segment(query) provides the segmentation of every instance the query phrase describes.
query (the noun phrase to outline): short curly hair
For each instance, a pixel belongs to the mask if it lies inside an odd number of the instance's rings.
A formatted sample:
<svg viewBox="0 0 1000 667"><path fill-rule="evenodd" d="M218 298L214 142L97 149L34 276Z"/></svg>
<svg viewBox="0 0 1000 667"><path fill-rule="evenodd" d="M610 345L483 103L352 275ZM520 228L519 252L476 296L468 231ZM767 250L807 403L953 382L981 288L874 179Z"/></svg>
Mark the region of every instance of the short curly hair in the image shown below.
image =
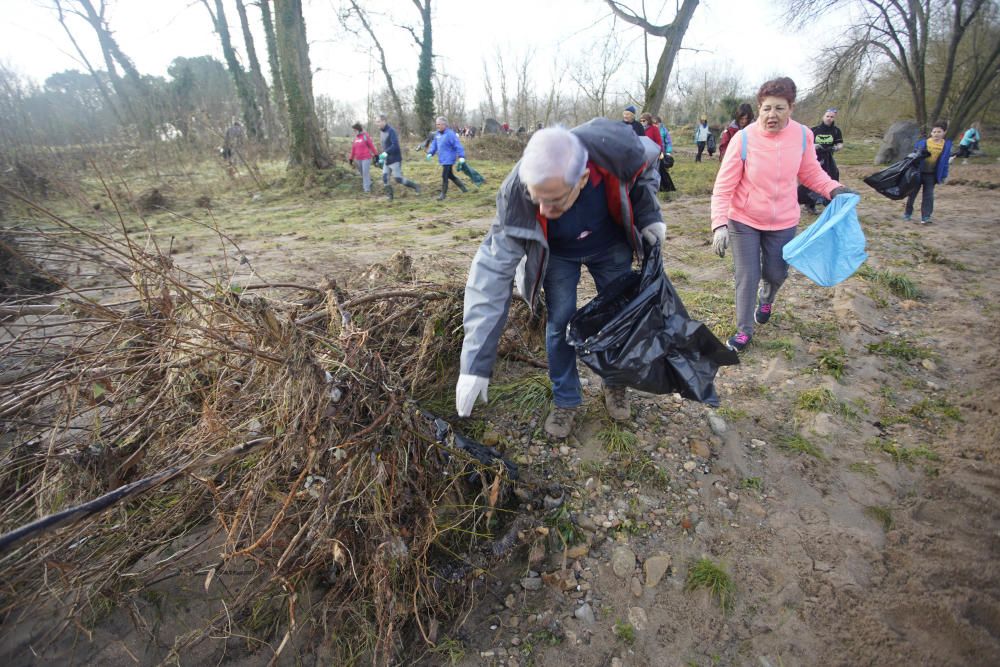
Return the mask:
<svg viewBox="0 0 1000 667"><path fill-rule="evenodd" d="M764 83L760 88L757 94L757 100L759 105L767 97L779 97L785 99L790 105L795 103L797 88L795 83L790 77L778 77Z"/></svg>

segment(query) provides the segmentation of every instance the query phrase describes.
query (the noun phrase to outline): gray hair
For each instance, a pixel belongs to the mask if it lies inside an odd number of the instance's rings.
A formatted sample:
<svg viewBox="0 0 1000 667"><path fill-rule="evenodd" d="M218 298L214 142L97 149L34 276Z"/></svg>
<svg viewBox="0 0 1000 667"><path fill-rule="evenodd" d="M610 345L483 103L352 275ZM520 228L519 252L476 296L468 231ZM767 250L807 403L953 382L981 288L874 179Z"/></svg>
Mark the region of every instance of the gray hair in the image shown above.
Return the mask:
<svg viewBox="0 0 1000 667"><path fill-rule="evenodd" d="M578 137L562 126L557 126L536 131L526 145L518 170L518 176L525 185L534 186L554 177L560 177L568 185L575 184L582 176L586 168L588 153Z"/></svg>
<svg viewBox="0 0 1000 667"><path fill-rule="evenodd" d="M435 120L436 123L441 122L447 125L448 121L446 117L442 116L438 116Z"/></svg>
<svg viewBox="0 0 1000 667"><path fill-rule="evenodd" d="M386 121L387 123L388 118L386 114L384 113L379 113L377 117L377 121Z"/></svg>

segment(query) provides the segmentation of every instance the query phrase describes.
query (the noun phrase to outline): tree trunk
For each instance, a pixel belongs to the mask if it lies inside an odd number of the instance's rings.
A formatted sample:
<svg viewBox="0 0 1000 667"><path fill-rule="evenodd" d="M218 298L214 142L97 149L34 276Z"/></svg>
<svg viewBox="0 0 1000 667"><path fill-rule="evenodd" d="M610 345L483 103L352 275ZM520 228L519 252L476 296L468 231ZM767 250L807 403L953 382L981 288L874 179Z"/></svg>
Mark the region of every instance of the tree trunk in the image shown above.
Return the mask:
<svg viewBox="0 0 1000 667"><path fill-rule="evenodd" d="M95 9L91 0L76 0L83 9L83 13L76 12L91 25L95 32L99 42L112 86L126 108L130 117L136 124L141 134L148 137L152 134L152 125L148 107L141 112L134 95L140 95L145 102L146 94L146 87L133 63L121 50L108 28L104 19L105 6L102 1L100 12ZM116 63L121 67L132 87L131 91L127 90L118 74Z"/></svg>
<svg viewBox="0 0 1000 667"><path fill-rule="evenodd" d="M388 91L393 104L397 127L401 136L405 136L407 132L406 123L402 104L398 93L395 88L393 79L388 68L386 55L382 46L369 22L368 17L355 0L350 0L351 8L368 34L378 53L378 60L387 85Z"/></svg>
<svg viewBox="0 0 1000 667"><path fill-rule="evenodd" d="M432 31L431 0L413 0L414 4L420 12L422 23L422 37L418 39L414 32L414 37L420 49L415 98L415 110L418 121L418 134L428 132L434 125L434 104Z"/></svg>
<svg viewBox="0 0 1000 667"><path fill-rule="evenodd" d="M656 70L645 91L643 106L643 111L659 115L674 62L693 14L700 0L685 0L670 24L662 25L653 25L643 16L639 16L614 0L605 0L615 15L627 22L642 28L646 34L665 38L666 42L658 60Z"/></svg>
<svg viewBox="0 0 1000 667"><path fill-rule="evenodd" d="M326 168L332 166L322 139L314 104L309 57L301 0L275 0L275 18L277 51L281 69L281 78L285 87L289 120L289 167Z"/></svg>
<svg viewBox="0 0 1000 667"><path fill-rule="evenodd" d="M272 78L272 96L278 111L277 115L283 131L287 129L288 122L286 101L279 63L274 26L270 9L270 0L262 0L258 3L262 16L262 22L264 29L268 55L269 67Z"/></svg>
<svg viewBox="0 0 1000 667"><path fill-rule="evenodd" d="M263 122L263 134L268 137L273 133L276 125L269 99L269 93L256 52L255 46L243 0L235 0L235 4L240 21L252 80L256 95L256 100L261 109Z"/></svg>
<svg viewBox="0 0 1000 667"><path fill-rule="evenodd" d="M239 62L233 49L223 6L221 0L214 0L215 10L213 11L207 0L201 0L212 18L215 29L220 38L225 61L233 79L241 107L247 134L252 140L261 137L261 124L260 111L255 99L253 90L247 79L246 74Z"/></svg>

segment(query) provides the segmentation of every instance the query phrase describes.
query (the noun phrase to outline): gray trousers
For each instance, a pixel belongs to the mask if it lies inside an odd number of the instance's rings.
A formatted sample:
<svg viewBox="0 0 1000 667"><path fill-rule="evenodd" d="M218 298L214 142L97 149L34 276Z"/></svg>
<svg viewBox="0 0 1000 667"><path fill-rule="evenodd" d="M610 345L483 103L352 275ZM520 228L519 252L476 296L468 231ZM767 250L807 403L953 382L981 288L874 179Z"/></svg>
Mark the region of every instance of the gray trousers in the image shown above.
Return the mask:
<svg viewBox="0 0 1000 667"><path fill-rule="evenodd" d="M787 277L788 267L782 256L782 249L795 235L796 227L773 231L762 231L730 219L728 224L731 253L734 261L737 330L752 336L754 325L754 315L757 299L762 303L773 303L776 293Z"/></svg>
<svg viewBox="0 0 1000 667"><path fill-rule="evenodd" d="M371 191L371 174L370 176L371 159L360 159L355 161L361 173L363 182L363 190L367 193Z"/></svg>

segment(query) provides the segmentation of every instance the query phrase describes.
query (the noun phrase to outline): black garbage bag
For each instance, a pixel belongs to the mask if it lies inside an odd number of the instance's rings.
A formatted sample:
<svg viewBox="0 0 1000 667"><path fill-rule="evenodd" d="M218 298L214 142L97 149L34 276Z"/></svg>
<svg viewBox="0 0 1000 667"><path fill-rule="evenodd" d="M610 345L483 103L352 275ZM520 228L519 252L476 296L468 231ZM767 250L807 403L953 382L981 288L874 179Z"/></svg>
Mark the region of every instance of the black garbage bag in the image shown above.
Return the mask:
<svg viewBox="0 0 1000 667"><path fill-rule="evenodd" d="M864 182L881 194L892 200L900 200L905 198L920 186L920 165L924 158L931 154L925 150L918 153L912 153L881 171L864 178Z"/></svg>
<svg viewBox="0 0 1000 667"><path fill-rule="evenodd" d="M673 165L673 159L670 155L666 155L659 165L658 169L660 176L660 182L659 191L664 192L670 192L677 191L669 172L670 167Z"/></svg>
<svg viewBox="0 0 1000 667"><path fill-rule="evenodd" d="M641 391L658 394L677 392L684 397L715 406L720 404L713 384L719 366L739 364L738 356L715 337L703 323L691 319L663 269L660 244L646 247L646 255L640 272L633 272L614 281L599 295L575 313L568 325L567 340L586 365L611 384L628 386Z"/></svg>

